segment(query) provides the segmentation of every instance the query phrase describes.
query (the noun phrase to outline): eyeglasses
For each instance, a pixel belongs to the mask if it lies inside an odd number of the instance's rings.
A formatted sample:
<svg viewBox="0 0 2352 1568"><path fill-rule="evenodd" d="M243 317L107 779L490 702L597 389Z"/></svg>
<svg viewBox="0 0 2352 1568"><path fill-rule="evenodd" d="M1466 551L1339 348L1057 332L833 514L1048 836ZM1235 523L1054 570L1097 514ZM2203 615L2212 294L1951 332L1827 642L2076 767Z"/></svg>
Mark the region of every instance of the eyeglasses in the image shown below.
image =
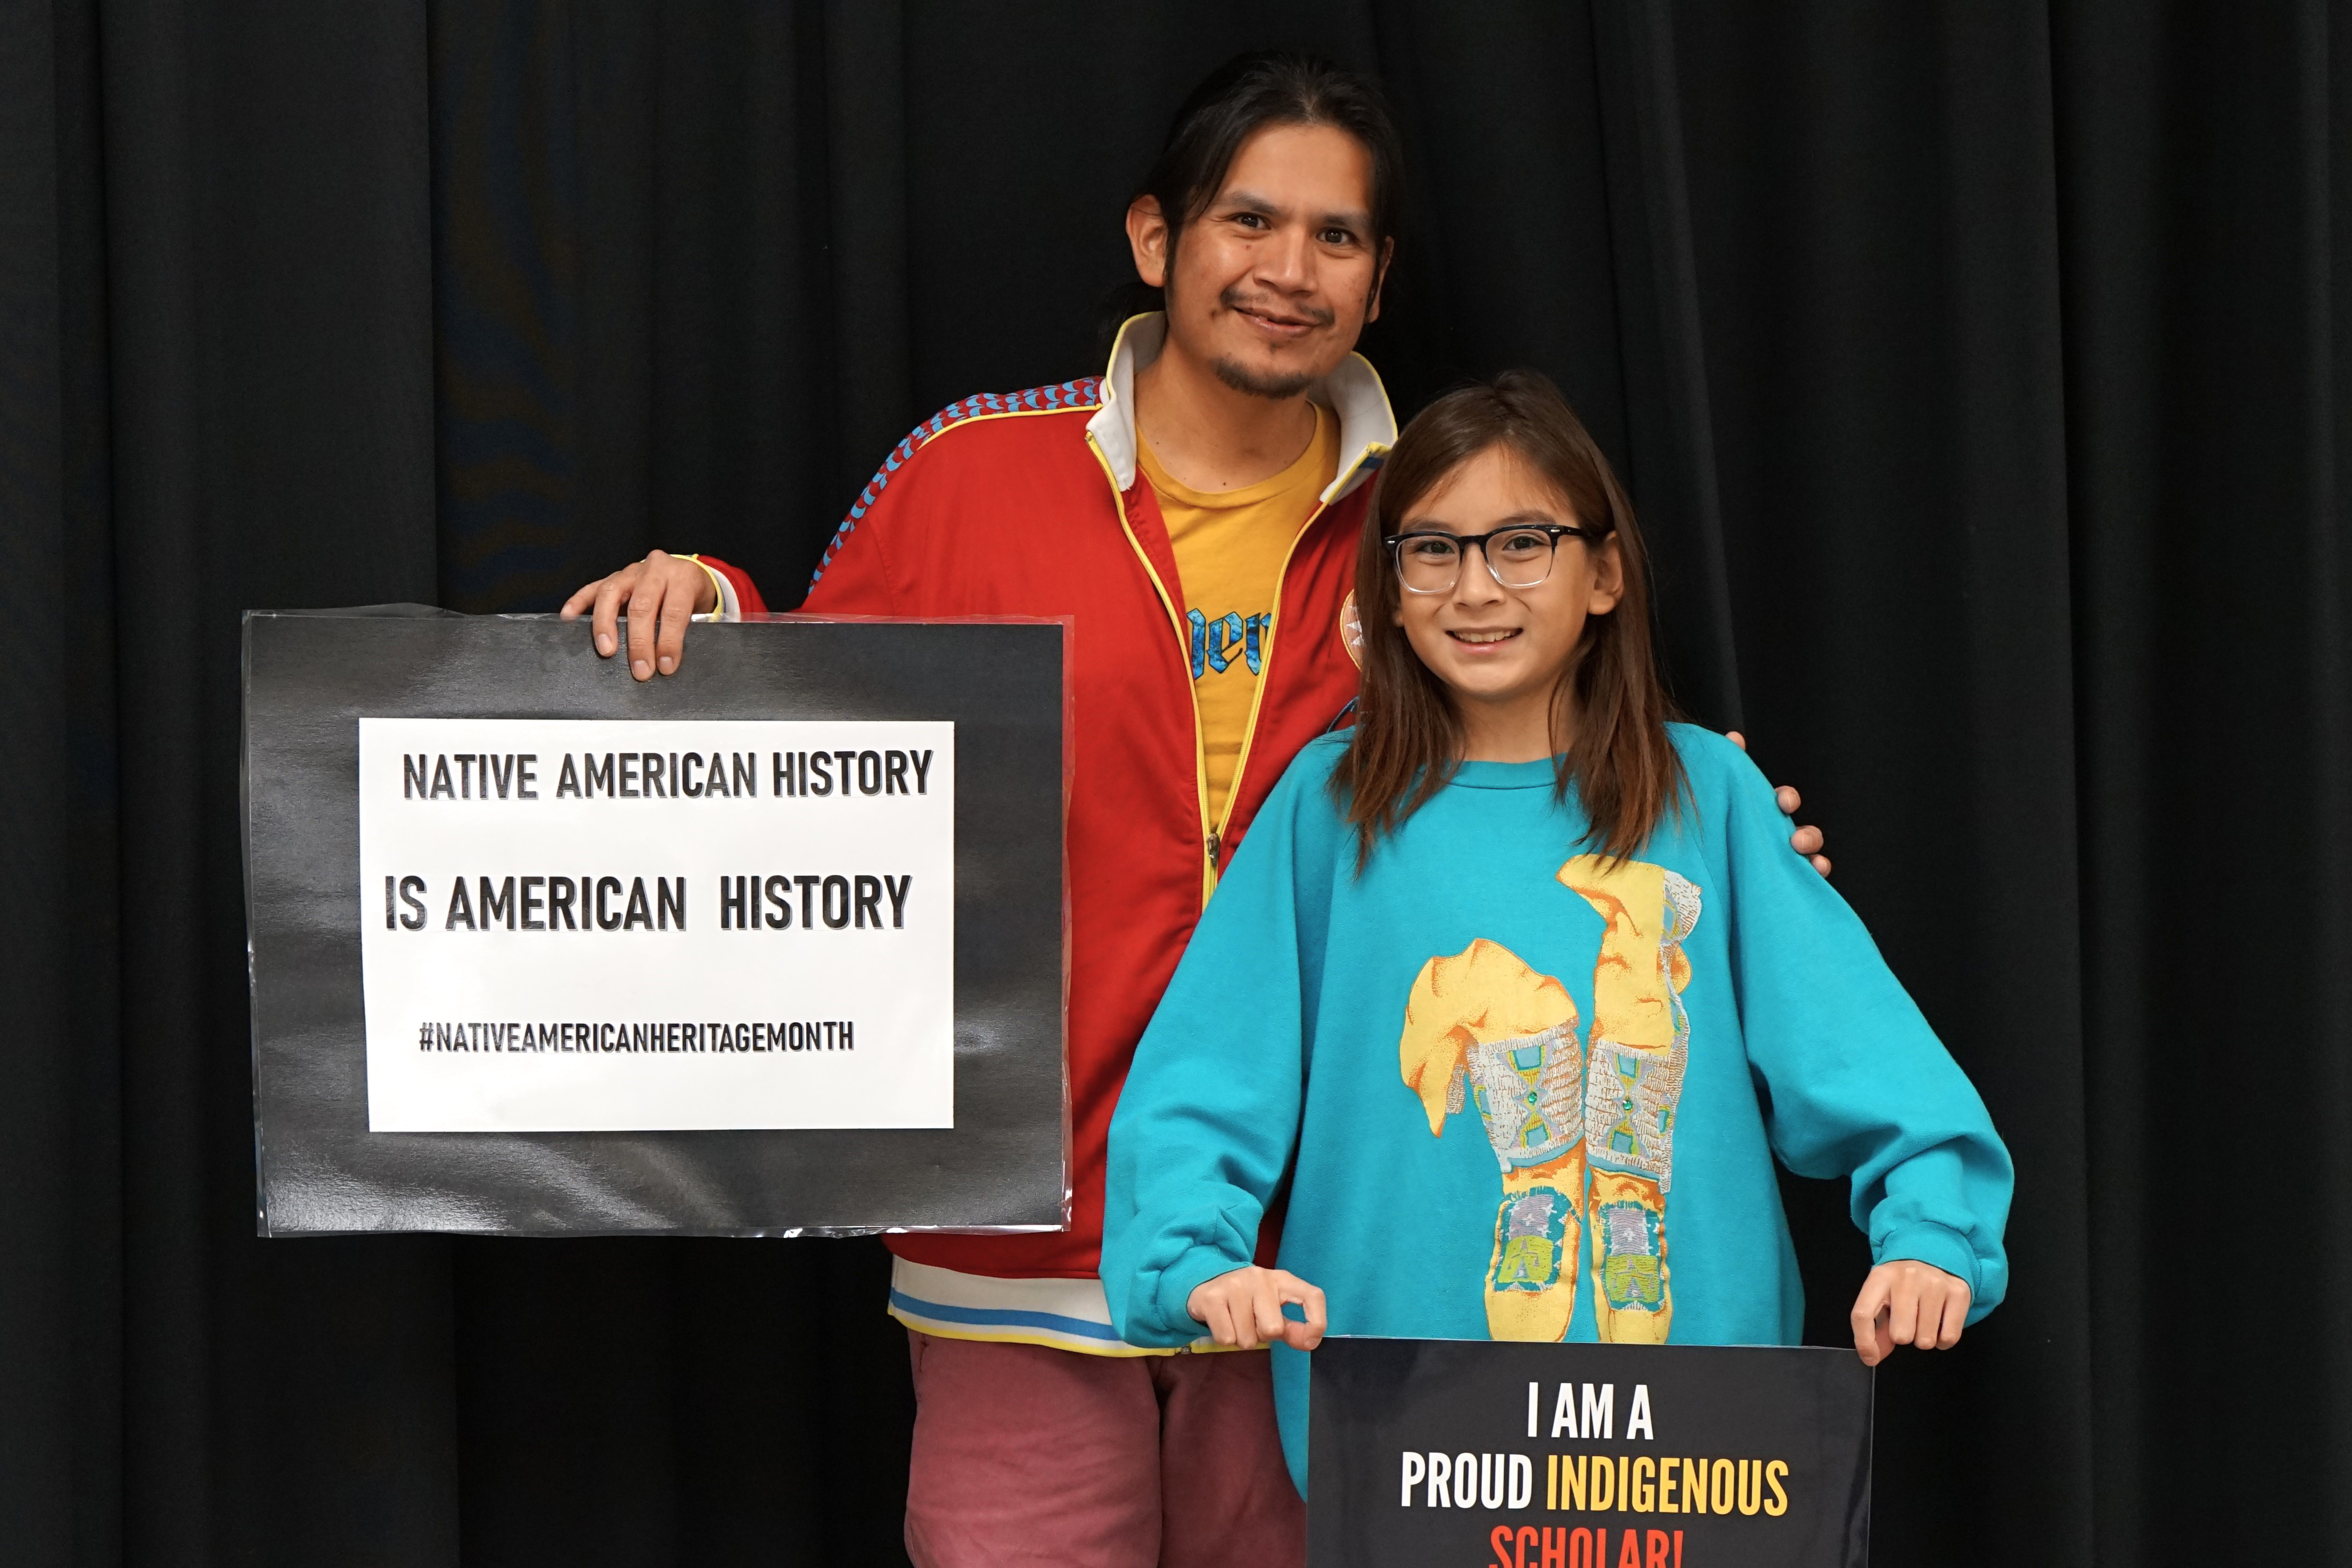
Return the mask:
<svg viewBox="0 0 2352 1568"><path fill-rule="evenodd" d="M1437 530L1410 531L1384 538L1404 590L1427 595L1448 592L1456 587L1464 557L1471 547L1479 547L1490 574L1498 584L1508 589L1533 588L1548 579L1560 539L1573 537L1593 544L1607 537L1608 530L1553 524L1518 524L1481 535L1461 535Z"/></svg>

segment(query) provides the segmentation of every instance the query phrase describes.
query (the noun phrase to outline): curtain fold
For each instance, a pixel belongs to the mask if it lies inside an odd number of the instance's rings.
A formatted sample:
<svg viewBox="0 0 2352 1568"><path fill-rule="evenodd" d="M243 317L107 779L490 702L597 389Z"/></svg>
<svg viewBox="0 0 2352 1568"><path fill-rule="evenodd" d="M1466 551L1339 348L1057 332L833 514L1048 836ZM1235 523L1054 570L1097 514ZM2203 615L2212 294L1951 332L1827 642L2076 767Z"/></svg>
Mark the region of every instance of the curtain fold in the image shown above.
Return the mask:
<svg viewBox="0 0 2352 1568"><path fill-rule="evenodd" d="M1183 90L1238 48L1298 43L1381 74L1409 142L1411 227L1367 350L1404 413L1458 378L1528 362L1558 379L1624 473L1663 556L1662 633L1681 696L1703 721L1738 725L1830 831L1840 885L1983 1092L2019 1163L2011 1299L1950 1356L1899 1355L1880 1378L1875 1547L1884 1563L2330 1561L2352 1551L2352 1353L2334 1331L2352 1252L2352 604L2344 485L2352 433L2352 26L2326 2L1851 5L1610 0L1451 7L1383 0L982 7L904 0L677 6L581 0L286 7L247 0L0 0L0 608L16 677L0 685L0 1557L50 1565L896 1563L912 1399L878 1243L255 1238L236 710L242 609L430 599L476 612L537 609L655 543L738 559L787 605L846 505L898 436L949 399L1089 374L1127 256L1118 217ZM1786 1181L1816 1341L1837 1343L1867 1257L1833 1186Z"/></svg>

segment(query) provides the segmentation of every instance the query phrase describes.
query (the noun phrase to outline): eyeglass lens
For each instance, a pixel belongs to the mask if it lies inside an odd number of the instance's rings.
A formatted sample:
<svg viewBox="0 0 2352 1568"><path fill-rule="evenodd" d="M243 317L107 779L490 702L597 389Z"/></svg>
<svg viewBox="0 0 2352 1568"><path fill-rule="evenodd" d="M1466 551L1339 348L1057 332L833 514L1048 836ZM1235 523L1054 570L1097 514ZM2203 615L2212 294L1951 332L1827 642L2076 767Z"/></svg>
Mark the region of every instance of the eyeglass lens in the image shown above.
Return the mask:
<svg viewBox="0 0 2352 1568"><path fill-rule="evenodd" d="M1541 529L1507 530L1491 537L1479 548L1496 580L1505 587L1521 589L1538 586L1548 577L1555 554L1553 538ZM1444 534L1407 535L1397 550L1398 568L1404 586L1419 592L1444 592L1456 586L1465 551L1460 540Z"/></svg>

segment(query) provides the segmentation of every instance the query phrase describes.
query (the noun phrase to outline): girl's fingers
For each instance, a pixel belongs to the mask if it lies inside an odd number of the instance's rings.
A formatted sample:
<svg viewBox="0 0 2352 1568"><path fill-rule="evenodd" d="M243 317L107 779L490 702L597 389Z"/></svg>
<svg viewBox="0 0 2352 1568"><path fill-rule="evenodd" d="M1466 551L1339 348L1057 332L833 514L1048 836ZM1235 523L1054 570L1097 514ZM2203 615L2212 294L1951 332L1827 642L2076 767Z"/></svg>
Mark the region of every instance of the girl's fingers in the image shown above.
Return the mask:
<svg viewBox="0 0 2352 1568"><path fill-rule="evenodd" d="M1230 1337L1220 1342L1242 1350L1255 1348L1256 1343L1256 1314L1250 1286L1243 1275L1237 1274L1222 1282L1220 1300L1226 1312Z"/></svg>
<svg viewBox="0 0 2352 1568"><path fill-rule="evenodd" d="M1282 1333L1283 1341L1297 1350L1312 1351L1325 1335L1328 1321L1325 1293L1318 1287L1285 1272L1281 1277L1283 1300L1300 1304L1305 1321L1285 1320Z"/></svg>
<svg viewBox="0 0 2352 1568"><path fill-rule="evenodd" d="M1929 1265L1899 1261L1879 1266L1867 1277L1850 1316L1857 1351L1865 1364L1874 1365L1885 1360L1897 1345L1910 1344L1922 1349L1950 1348L1959 1342L1972 1301L1968 1283Z"/></svg>
<svg viewBox="0 0 2352 1568"><path fill-rule="evenodd" d="M1202 1320L1213 1341L1219 1344L1231 1346L1237 1343L1231 1310L1222 1292L1213 1291L1204 1298L1203 1304L1208 1315Z"/></svg>
<svg viewBox="0 0 2352 1568"><path fill-rule="evenodd" d="M1876 1365L1888 1353L1888 1347L1883 1342L1880 1317L1885 1304L1887 1291L1885 1277L1875 1270L1866 1280L1849 1317L1857 1354L1866 1365Z"/></svg>
<svg viewBox="0 0 2352 1568"><path fill-rule="evenodd" d="M1218 1345L1247 1350L1279 1341L1301 1351L1313 1350L1325 1335L1328 1314L1323 1291L1286 1271L1247 1266L1196 1287L1186 1306ZM1302 1309L1305 1321L1294 1321L1286 1314L1285 1304L1296 1301Z"/></svg>
<svg viewBox="0 0 2352 1568"><path fill-rule="evenodd" d="M1948 1349L1956 1345L1961 1338L1971 1302L1970 1295L1965 1284L1956 1281L1953 1286L1948 1287L1943 1315L1942 1331L1937 1342L1938 1348Z"/></svg>
<svg viewBox="0 0 2352 1568"><path fill-rule="evenodd" d="M1888 1302L1888 1336L1895 1345L1917 1344L1920 1310L1920 1291L1917 1281L1906 1270L1895 1281Z"/></svg>
<svg viewBox="0 0 2352 1568"><path fill-rule="evenodd" d="M1261 1274L1258 1289L1253 1297L1258 1339L1265 1343L1287 1339L1287 1330L1292 1326L1283 1310L1283 1303L1288 1293L1280 1277L1270 1274Z"/></svg>

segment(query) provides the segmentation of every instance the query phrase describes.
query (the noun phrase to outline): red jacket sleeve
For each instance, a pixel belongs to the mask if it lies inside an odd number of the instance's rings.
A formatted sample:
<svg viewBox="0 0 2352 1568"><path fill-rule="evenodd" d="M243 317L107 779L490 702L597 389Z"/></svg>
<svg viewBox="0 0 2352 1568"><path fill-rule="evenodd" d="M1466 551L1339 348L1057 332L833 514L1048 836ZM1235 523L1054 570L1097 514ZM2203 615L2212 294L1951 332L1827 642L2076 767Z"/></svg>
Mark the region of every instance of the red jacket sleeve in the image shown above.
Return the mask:
<svg viewBox="0 0 2352 1568"><path fill-rule="evenodd" d="M926 507L914 462L920 442L939 422L934 421L907 436L886 458L831 539L815 570L802 610L814 613L900 615L923 612L899 588L892 559L894 541L920 537L919 516Z"/></svg>
<svg viewBox="0 0 2352 1568"><path fill-rule="evenodd" d="M911 585L904 586L903 562L894 560L895 546L906 546L908 556L921 558L925 513L940 511L957 487L952 476L936 472L937 464L916 465L917 453L941 427L943 419L933 419L901 441L887 458L827 544L800 609L810 613L853 615L906 615L929 612L937 608L918 602L923 596ZM712 557L701 557L707 566L724 576L745 613L761 613L766 608L747 573Z"/></svg>

